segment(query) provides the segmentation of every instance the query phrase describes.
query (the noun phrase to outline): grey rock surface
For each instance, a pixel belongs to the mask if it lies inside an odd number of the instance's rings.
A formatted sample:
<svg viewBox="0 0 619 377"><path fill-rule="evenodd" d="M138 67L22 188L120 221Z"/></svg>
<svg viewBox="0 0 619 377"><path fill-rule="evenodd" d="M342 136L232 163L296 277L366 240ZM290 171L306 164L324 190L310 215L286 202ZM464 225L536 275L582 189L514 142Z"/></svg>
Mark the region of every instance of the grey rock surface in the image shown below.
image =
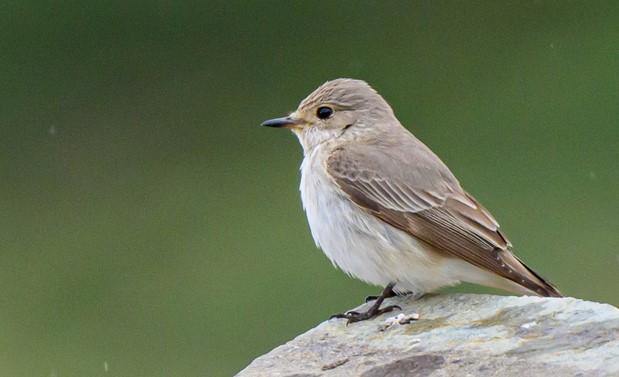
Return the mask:
<svg viewBox="0 0 619 377"><path fill-rule="evenodd" d="M373 320L347 325L344 319L329 320L255 360L236 376L240 377L271 376L305 377L334 376L389 377L394 376L473 376L477 377L492 376L619 376L619 309L612 306L570 298L507 297L501 296L464 294L453 295L446 294L429 296L416 300L407 296L390 299L385 302L401 306L404 314L419 313L419 319L408 324L395 324L381 331L386 319L400 312L388 313ZM367 304L357 309L365 310Z"/></svg>

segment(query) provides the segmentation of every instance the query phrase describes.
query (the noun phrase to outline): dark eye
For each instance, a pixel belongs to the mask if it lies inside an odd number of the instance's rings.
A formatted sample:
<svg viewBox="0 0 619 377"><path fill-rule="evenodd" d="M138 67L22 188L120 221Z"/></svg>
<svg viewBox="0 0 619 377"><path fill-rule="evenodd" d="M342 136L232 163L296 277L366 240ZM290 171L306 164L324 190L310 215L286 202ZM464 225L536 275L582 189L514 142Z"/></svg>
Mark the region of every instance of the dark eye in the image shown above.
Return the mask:
<svg viewBox="0 0 619 377"><path fill-rule="evenodd" d="M327 119L331 117L333 113L333 109L329 107L325 106L321 106L316 110L316 114L318 118L323 119Z"/></svg>

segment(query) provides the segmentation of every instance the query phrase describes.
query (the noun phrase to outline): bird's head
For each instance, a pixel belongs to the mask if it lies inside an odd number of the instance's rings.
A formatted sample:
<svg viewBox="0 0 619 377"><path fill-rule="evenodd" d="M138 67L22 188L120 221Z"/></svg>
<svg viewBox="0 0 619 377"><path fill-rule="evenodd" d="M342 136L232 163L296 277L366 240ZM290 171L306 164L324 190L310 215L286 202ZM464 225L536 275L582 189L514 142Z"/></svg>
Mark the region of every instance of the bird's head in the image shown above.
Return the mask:
<svg viewBox="0 0 619 377"><path fill-rule="evenodd" d="M351 79L336 79L325 83L304 99L296 110L287 116L266 121L261 124L265 126L290 129L297 135L306 153L317 145L330 140L339 139L344 141L362 138L376 137L392 124L399 124L396 119L391 108L383 98L364 81Z"/></svg>

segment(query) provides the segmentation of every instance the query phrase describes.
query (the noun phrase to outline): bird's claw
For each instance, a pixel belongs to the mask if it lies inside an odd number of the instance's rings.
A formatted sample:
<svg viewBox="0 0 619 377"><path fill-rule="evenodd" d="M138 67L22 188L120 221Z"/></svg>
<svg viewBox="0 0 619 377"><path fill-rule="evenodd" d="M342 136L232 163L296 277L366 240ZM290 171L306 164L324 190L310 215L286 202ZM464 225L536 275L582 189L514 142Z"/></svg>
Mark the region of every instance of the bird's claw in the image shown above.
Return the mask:
<svg viewBox="0 0 619 377"><path fill-rule="evenodd" d="M383 314L393 311L395 309L402 310L400 306L396 305L390 305L380 309L373 306L368 310L364 312L351 311L344 313L334 315L329 318L332 319L347 319L347 325L353 323L357 322L371 319Z"/></svg>

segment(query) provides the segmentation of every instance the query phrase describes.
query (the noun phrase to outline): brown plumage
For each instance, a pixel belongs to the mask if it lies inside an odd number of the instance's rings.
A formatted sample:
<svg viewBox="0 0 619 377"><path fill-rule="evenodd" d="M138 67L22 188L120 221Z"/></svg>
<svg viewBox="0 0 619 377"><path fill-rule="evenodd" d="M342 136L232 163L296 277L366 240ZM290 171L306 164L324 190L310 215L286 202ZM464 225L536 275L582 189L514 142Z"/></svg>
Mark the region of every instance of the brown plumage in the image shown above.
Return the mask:
<svg viewBox="0 0 619 377"><path fill-rule="evenodd" d="M407 148L395 150L386 146L375 145L350 148L344 146L333 152L326 162L328 172L343 191L349 195L352 201L369 213L391 225L431 245L432 249L447 256L460 258L476 266L499 275L541 296L562 297L561 293L545 279L524 264L508 249L512 245L499 229L499 224L483 206L462 188L453 175L438 157L406 130L402 129L398 140L412 144Z"/></svg>
<svg viewBox="0 0 619 377"><path fill-rule="evenodd" d="M365 313L349 313L337 316L353 321L364 320L394 308L380 308L383 299L399 291L427 292L463 281L495 287L519 293L561 298L561 293L546 280L522 263L510 250L511 244L500 230L498 222L475 198L462 189L459 182L443 162L425 145L400 124L389 105L379 94L363 81L347 79L337 79L324 84L303 100L296 111L285 117L263 122L265 126L289 128L296 134L303 147L304 159L301 168L301 195L313 238L333 263L351 275L370 283L387 287L376 303Z"/></svg>

